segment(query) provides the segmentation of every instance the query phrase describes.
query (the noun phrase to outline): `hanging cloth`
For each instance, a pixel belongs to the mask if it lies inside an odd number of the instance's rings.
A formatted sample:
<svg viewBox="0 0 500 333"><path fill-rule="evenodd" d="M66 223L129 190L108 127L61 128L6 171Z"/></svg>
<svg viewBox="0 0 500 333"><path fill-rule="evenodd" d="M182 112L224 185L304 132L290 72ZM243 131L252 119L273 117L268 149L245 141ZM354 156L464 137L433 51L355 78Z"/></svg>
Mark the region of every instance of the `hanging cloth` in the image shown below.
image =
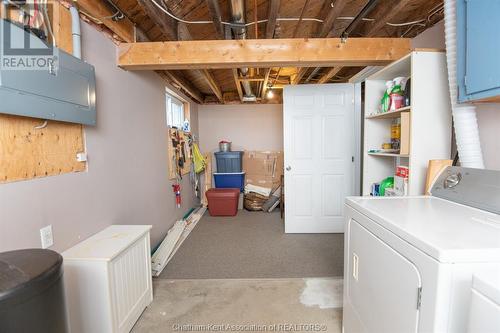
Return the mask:
<svg viewBox="0 0 500 333"><path fill-rule="evenodd" d="M197 144L193 142L193 153L194 171L197 173L201 173L205 168L207 164L206 160L205 159L201 153Z"/></svg>

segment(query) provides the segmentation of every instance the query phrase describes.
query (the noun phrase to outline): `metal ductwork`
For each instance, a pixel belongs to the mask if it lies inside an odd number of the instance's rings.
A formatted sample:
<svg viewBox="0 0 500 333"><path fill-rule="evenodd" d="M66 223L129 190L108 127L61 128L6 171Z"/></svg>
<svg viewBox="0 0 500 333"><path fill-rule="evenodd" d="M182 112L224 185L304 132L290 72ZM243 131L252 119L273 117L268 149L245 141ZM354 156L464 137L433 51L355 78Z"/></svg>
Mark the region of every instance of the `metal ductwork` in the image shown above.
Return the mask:
<svg viewBox="0 0 500 333"><path fill-rule="evenodd" d="M245 0L230 0L229 5L230 3L231 20L233 24L232 30L234 35L236 39L246 39L245 12ZM244 99L249 100L255 101L256 97L251 88L250 82L246 81L242 81L242 85L244 90ZM244 77L248 75L249 69L245 67L239 69L240 74Z"/></svg>

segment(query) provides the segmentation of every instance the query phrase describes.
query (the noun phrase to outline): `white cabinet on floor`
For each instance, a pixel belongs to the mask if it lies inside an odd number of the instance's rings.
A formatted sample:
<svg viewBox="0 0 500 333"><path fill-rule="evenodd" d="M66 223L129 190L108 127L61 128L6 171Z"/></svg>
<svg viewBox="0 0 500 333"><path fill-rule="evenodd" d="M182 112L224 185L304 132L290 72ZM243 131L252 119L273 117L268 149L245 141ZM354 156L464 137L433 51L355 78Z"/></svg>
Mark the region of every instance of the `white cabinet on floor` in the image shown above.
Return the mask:
<svg viewBox="0 0 500 333"><path fill-rule="evenodd" d="M152 302L152 282L150 252L150 225L112 225L62 253L64 260L64 280L71 332L75 333L100 332L129 332L143 311Z"/></svg>

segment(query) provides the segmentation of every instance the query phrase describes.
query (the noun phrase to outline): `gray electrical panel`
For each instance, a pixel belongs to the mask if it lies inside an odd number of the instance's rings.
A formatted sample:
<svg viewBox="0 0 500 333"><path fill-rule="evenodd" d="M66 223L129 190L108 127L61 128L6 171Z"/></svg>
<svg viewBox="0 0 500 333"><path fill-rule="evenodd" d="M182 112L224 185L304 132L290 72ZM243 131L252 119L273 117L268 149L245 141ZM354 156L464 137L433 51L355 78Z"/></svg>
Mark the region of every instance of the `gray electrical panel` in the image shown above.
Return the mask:
<svg viewBox="0 0 500 333"><path fill-rule="evenodd" d="M49 47L41 40L33 34L25 31L17 25L0 20L2 25L0 33L0 41L2 49L0 57L0 113L91 125L96 125L96 92L95 71L93 66L61 50ZM56 60L45 69L30 69L26 66L28 60L38 59L40 63L49 58ZM17 61L21 61L23 68L16 70ZM51 55L43 56L44 52Z"/></svg>

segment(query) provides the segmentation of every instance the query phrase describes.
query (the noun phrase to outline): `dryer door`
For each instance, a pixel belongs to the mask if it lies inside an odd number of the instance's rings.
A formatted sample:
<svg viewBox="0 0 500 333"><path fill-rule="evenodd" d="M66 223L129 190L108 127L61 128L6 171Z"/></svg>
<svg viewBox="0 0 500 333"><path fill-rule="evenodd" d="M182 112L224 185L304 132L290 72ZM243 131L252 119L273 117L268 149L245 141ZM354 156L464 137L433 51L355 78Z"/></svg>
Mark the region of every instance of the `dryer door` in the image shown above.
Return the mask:
<svg viewBox="0 0 500 333"><path fill-rule="evenodd" d="M419 303L421 278L416 266L382 241L376 236L352 219L349 226L348 255L347 294L348 300L352 307L359 322L352 331L358 330L376 333L402 333L417 332L418 327ZM351 333L347 326L345 332Z"/></svg>

